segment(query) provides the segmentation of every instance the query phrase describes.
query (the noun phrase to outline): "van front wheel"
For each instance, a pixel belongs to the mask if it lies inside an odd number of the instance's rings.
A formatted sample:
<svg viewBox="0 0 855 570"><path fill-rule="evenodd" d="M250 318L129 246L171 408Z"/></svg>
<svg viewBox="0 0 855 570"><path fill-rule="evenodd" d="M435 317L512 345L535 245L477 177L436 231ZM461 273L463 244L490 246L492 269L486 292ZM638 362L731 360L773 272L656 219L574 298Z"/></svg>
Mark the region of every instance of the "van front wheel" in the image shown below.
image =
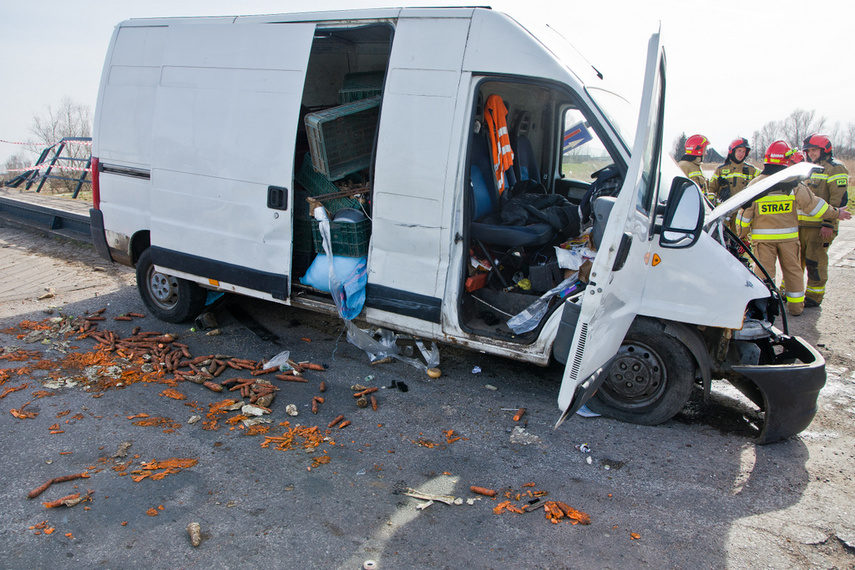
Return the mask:
<svg viewBox="0 0 855 570"><path fill-rule="evenodd" d="M689 399L694 383L695 362L687 348L675 338L666 334L662 324L654 320L638 319L630 328L603 383L587 404L590 409L603 415L627 422L644 425L655 425L666 421L678 413Z"/></svg>
<svg viewBox="0 0 855 570"><path fill-rule="evenodd" d="M182 323L194 318L203 310L207 295L207 292L195 283L159 272L155 268L151 260L150 249L146 249L139 258L136 267L137 286L142 300L149 310L160 320L173 323Z"/></svg>

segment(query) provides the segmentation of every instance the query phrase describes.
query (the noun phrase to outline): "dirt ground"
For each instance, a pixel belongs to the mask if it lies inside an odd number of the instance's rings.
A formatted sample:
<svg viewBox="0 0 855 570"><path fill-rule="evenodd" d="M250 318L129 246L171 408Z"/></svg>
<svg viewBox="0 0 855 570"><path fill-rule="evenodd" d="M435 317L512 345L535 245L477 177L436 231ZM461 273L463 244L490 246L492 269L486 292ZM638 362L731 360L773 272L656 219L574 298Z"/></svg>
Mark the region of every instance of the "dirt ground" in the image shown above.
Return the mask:
<svg viewBox="0 0 855 570"><path fill-rule="evenodd" d="M573 419L554 431L556 386L550 372L468 352L443 348L443 377L430 383L416 370L400 364L369 367L363 353L337 336L336 324L300 311L272 311L270 304L248 300L240 306L304 357L329 364L327 402L316 419L306 411L311 394L306 390L300 413L323 426L342 408L355 422L338 446L329 447L330 464L306 471L314 455L259 449L260 438L238 436L238 431L206 431L186 418L222 397L185 382L177 388L190 396L186 404L162 396L165 386L136 384L95 398L88 392L63 388L56 397L32 399L39 384L9 395L0 404L1 499L8 509L0 528L0 566L225 567L359 568L367 558L378 560L380 568L630 568L855 568L855 314L855 222L849 222L833 245L829 292L823 305L789 321L790 330L817 346L827 360L828 380L819 398L819 412L808 430L788 441L764 446L753 445L745 419L753 414L739 394L723 382L716 382L711 402L694 401L673 420L656 427L633 426L605 419ZM0 327L106 307L108 316L141 310L132 270L101 261L90 247L0 225L0 280L25 266L38 270L17 274L17 289L0 300ZM471 506L417 508L418 501L394 494L401 483L426 491L468 496L470 483L525 493L527 481L592 516L591 526L550 525L539 515L493 514L496 503L486 499ZM182 336L197 355L225 351L250 357L269 356L282 348L224 317L224 337L210 337L146 318L141 326ZM198 457L199 464L159 480L134 483L116 475L114 455L124 442L132 442L128 458ZM348 386L372 375L383 385L405 380L411 391L381 389L378 415L355 409ZM73 489L61 486L38 500L25 499L27 492L53 476L85 470L90 464L106 467ZM181 424L173 433L133 425L126 418L144 411ZM93 488L92 501L72 508L44 509L40 502ZM203 545L193 550L184 529L189 521L202 522ZM34 420L12 417L10 409L41 412ZM281 392L274 421L288 421ZM45 537L37 526L46 519L57 531ZM519 406L529 409L522 423L510 419ZM55 422L67 433L48 436L48 424ZM5 333L0 344L12 344L15 336Z"/></svg>

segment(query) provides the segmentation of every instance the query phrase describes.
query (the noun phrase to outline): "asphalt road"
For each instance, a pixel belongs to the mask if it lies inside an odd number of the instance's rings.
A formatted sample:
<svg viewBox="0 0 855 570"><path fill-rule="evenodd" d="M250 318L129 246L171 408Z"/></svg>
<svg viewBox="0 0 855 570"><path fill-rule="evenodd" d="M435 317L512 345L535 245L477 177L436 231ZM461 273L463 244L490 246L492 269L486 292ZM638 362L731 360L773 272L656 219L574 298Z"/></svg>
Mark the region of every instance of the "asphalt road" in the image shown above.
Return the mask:
<svg viewBox="0 0 855 570"><path fill-rule="evenodd" d="M494 357L442 347L439 379L400 362L371 366L364 352L348 343L337 320L249 299L229 301L216 313L223 335L213 336L146 317L127 322L112 319L128 312L146 313L126 269L105 267L102 288L72 288L69 276L54 282L49 268L31 280L29 291L0 301L0 347L40 351L28 361L0 360L9 377L0 390L28 385L0 399L0 496L5 512L0 521L0 567L221 568L361 568L368 559L381 568L855 568L855 487L852 483L855 400L851 330L846 313L854 286L847 244L832 272L831 291L821 311L808 312L792 325L814 335L832 364L817 419L802 436L764 447L752 444L750 422L758 414L725 383L716 382L711 402L696 400L673 420L656 427L635 426L601 418L572 418L556 430L559 369L540 369ZM128 337L133 327L175 335L194 355L220 354L260 361L288 349L295 360L327 364L327 371L307 371L307 383L272 381L278 388L266 434L254 435L227 420L240 412L217 415L219 430L205 429L211 405L236 393L217 394L193 383L135 382L102 390L90 384L56 387L50 376L68 377L63 351L92 353L96 340L52 336L27 344L20 322L89 314L105 307L100 328ZM95 266L104 266L90 249L49 240L20 230L0 229L0 267L15 267L31 256L66 268L74 264L82 283ZM590 514L591 524L549 523L541 509L523 514L493 512L507 492L514 505L523 505L530 490ZM298 424L318 428L327 439L311 449L262 447L266 436L280 436ZM133 480L148 462L191 458L197 463L157 479ZM464 498L462 505L431 504L397 493L406 488ZM351 385L377 386L377 410L356 407ZM90 477L53 485L34 500L26 495L51 478L86 471ZM48 509L41 503L92 490L88 502ZM278 338L264 340L249 329L243 312ZM193 548L185 527L198 521L203 541ZM496 500L471 493L470 485L496 489ZM352 422L344 429L326 427L340 413ZM139 413L163 420L156 426L137 425ZM178 401L162 394L169 387L188 397ZM309 410L314 396L325 398L316 415ZM286 404L296 404L299 416L286 415ZM527 409L520 422L512 418L521 406ZM21 420L9 411L36 413ZM230 369L222 378L248 376ZM55 296L36 300L50 286ZM113 457L129 443L126 457ZM40 370L39 360L55 361Z"/></svg>

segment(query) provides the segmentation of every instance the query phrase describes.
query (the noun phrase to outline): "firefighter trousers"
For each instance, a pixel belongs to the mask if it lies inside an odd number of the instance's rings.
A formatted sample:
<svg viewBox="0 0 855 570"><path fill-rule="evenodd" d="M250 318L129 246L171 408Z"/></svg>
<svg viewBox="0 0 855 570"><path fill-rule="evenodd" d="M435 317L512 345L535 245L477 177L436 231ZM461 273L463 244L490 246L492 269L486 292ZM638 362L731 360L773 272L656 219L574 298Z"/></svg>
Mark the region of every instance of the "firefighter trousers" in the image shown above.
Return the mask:
<svg viewBox="0 0 855 570"><path fill-rule="evenodd" d="M804 308L804 276L799 257L799 241L792 240L781 242L767 241L754 242L754 252L760 264L766 269L773 281L775 281L776 269L776 260L781 266L783 279L786 285L787 310L793 315L800 315ZM762 281L764 277L762 271L759 267L755 267L755 273Z"/></svg>
<svg viewBox="0 0 855 570"><path fill-rule="evenodd" d="M801 264L802 270L807 270L807 278L806 297L811 299L818 304L822 302L828 277L828 249L833 238L826 240L821 236L819 227L799 227L799 233Z"/></svg>

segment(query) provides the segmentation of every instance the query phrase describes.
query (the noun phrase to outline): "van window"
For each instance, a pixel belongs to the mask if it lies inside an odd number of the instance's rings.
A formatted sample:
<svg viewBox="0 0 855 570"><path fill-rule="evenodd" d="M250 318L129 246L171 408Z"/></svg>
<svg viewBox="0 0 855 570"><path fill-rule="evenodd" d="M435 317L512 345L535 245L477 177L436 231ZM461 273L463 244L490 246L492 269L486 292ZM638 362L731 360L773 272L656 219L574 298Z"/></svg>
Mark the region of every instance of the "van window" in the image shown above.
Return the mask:
<svg viewBox="0 0 855 570"><path fill-rule="evenodd" d="M605 147L580 110L575 108L565 109L564 116L561 167L561 177L589 182L591 181L591 174L614 162Z"/></svg>

